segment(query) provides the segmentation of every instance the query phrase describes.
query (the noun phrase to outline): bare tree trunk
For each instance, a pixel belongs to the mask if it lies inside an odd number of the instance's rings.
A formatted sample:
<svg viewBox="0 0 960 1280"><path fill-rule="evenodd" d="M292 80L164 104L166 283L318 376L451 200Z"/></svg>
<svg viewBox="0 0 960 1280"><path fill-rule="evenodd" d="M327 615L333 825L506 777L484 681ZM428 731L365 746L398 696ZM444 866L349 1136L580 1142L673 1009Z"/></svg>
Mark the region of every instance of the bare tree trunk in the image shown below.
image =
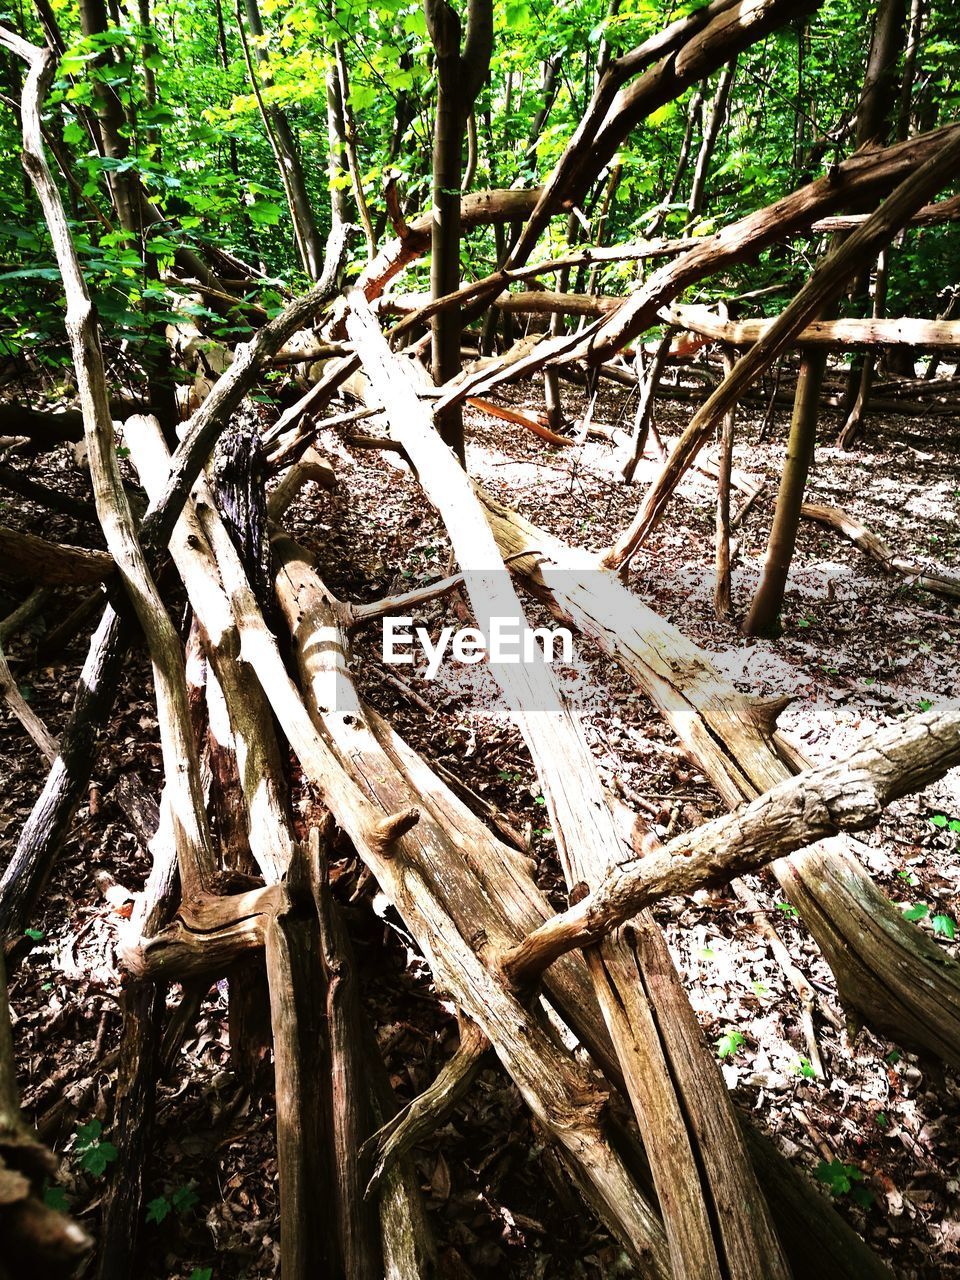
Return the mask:
<svg viewBox="0 0 960 1280"><path fill-rule="evenodd" d="M316 281L321 275L324 253L323 241L317 228L307 188L300 152L286 113L280 106L265 103L250 50L244 20L244 9L246 14L246 24L257 43L256 53L263 72L265 82L269 84L269 58L261 43L264 35L258 0L237 0L236 20L251 84L277 164L292 220L295 239L303 267L310 279Z"/></svg>
<svg viewBox="0 0 960 1280"><path fill-rule="evenodd" d="M460 263L462 152L466 121L487 74L493 43L492 0L470 0L464 49L461 55L461 19L447 0L424 0L425 16L435 51L438 89L433 153L431 293L435 299L455 291L460 284ZM460 372L461 312L456 304L433 318L432 377L439 386ZM462 464L465 460L462 408L458 405L437 416L437 426L444 442L454 450Z"/></svg>
<svg viewBox="0 0 960 1280"><path fill-rule="evenodd" d="M688 230L696 221L702 209L705 194L707 174L717 139L726 120L729 102L736 71L737 57L734 57L721 72L698 154L688 204Z"/></svg>
<svg viewBox="0 0 960 1280"><path fill-rule="evenodd" d="M814 454L820 391L825 370L826 354L805 350L802 356L790 433L774 518L769 537L762 578L743 628L745 635L778 635L781 629L780 616L790 564L793 556L807 476Z"/></svg>

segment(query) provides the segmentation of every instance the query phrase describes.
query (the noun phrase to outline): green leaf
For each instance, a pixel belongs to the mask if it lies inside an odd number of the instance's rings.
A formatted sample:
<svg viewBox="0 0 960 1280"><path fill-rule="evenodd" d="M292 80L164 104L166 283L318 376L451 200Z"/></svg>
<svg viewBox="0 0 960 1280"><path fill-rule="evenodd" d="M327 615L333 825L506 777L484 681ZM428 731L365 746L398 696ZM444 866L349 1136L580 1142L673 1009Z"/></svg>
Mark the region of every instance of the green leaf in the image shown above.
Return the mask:
<svg viewBox="0 0 960 1280"><path fill-rule="evenodd" d="M171 1211L171 1205L167 1197L161 1195L150 1201L147 1206L146 1223L161 1224Z"/></svg>
<svg viewBox="0 0 960 1280"><path fill-rule="evenodd" d="M280 206L273 202L265 200L259 200L247 206L247 212L252 222L257 225L277 225L283 212Z"/></svg>
<svg viewBox="0 0 960 1280"><path fill-rule="evenodd" d="M954 940L956 933L956 924L954 920L951 916L944 914L939 914L932 917L931 922L934 934L945 937L949 940Z"/></svg>
<svg viewBox="0 0 960 1280"><path fill-rule="evenodd" d="M69 1206L65 1192L62 1187L48 1184L44 1187L43 1194L43 1200L45 1205L50 1208L59 1212L68 1212Z"/></svg>
<svg viewBox="0 0 960 1280"><path fill-rule="evenodd" d="M199 1197L190 1185L186 1185L177 1189L171 1198L173 1207L179 1216L187 1212L199 1202Z"/></svg>
<svg viewBox="0 0 960 1280"><path fill-rule="evenodd" d="M191 1273L190 1280L212 1280L212 1268L195 1268Z"/></svg>
<svg viewBox="0 0 960 1280"><path fill-rule="evenodd" d="M734 1056L745 1043L744 1037L738 1029L731 1028L717 1039L716 1046L718 1056L722 1059Z"/></svg>
<svg viewBox="0 0 960 1280"><path fill-rule="evenodd" d="M929 913L930 909L927 904L918 903L903 909L903 916L907 921L916 922L925 918Z"/></svg>
<svg viewBox="0 0 960 1280"><path fill-rule="evenodd" d="M82 1125L77 1129L76 1138L76 1146L79 1151L99 1141L102 1131L102 1124L98 1119L94 1119L86 1124Z"/></svg>
<svg viewBox="0 0 960 1280"><path fill-rule="evenodd" d="M44 936L44 930L29 928L24 931L24 935L34 941L40 941Z"/></svg>
<svg viewBox="0 0 960 1280"><path fill-rule="evenodd" d="M837 1160L827 1162L821 1160L814 1172L815 1178L828 1186L832 1193L837 1196L850 1192L855 1183L863 1180L863 1172L856 1167Z"/></svg>
<svg viewBox="0 0 960 1280"><path fill-rule="evenodd" d="M928 819L934 827L942 829L947 827L948 823L947 815L941 814L935 814Z"/></svg>

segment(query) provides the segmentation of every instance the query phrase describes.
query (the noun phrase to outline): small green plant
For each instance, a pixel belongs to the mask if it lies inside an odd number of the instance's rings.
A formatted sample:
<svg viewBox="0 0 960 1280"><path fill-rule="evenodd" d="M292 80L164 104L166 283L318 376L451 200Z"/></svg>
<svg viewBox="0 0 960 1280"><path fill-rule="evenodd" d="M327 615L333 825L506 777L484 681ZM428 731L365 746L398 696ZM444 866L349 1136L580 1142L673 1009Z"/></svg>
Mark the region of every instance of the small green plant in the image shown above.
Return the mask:
<svg viewBox="0 0 960 1280"><path fill-rule="evenodd" d="M74 1150L79 1159L78 1161L82 1169L96 1177L102 1176L110 1164L118 1158L118 1151L112 1143L101 1140L102 1126L100 1120L94 1119L87 1124L80 1126L77 1131L74 1144Z"/></svg>
<svg viewBox="0 0 960 1280"><path fill-rule="evenodd" d="M752 990L758 999L764 999L770 994L769 989L765 984L759 981L753 981L751 984Z"/></svg>
<svg viewBox="0 0 960 1280"><path fill-rule="evenodd" d="M34 941L39 941L43 939L45 931L33 928L29 928L24 931L24 935Z"/></svg>
<svg viewBox="0 0 960 1280"><path fill-rule="evenodd" d="M722 1059L733 1058L743 1046L745 1042L743 1034L735 1028L730 1028L716 1040L717 1055Z"/></svg>
<svg viewBox="0 0 960 1280"><path fill-rule="evenodd" d="M935 935L942 936L951 941L955 940L956 934L956 922L951 916L944 914L938 914L931 917L931 924Z"/></svg>
<svg viewBox="0 0 960 1280"><path fill-rule="evenodd" d="M786 917L792 919L798 918L799 913L793 905L784 901L782 901L775 904L777 910L781 912Z"/></svg>
<svg viewBox="0 0 960 1280"><path fill-rule="evenodd" d="M914 887L918 885L919 881L915 874L908 870L904 869L897 873L900 878L906 882L909 886Z"/></svg>
<svg viewBox="0 0 960 1280"><path fill-rule="evenodd" d="M65 1192L62 1187L52 1184L46 1179L42 1192L44 1204L48 1207L59 1212L68 1212L69 1206Z"/></svg>
<svg viewBox="0 0 960 1280"><path fill-rule="evenodd" d="M919 711L924 712L929 711L934 705L930 699L924 698L920 698L918 702Z"/></svg>
<svg viewBox="0 0 960 1280"><path fill-rule="evenodd" d="M800 1056L793 1066L794 1073L806 1079L817 1079L817 1073L810 1061L806 1056Z"/></svg>
<svg viewBox="0 0 960 1280"><path fill-rule="evenodd" d="M926 917L929 913L929 908L928 904L918 903L903 908L903 915L906 920L913 922L918 922Z"/></svg>
<svg viewBox="0 0 960 1280"><path fill-rule="evenodd" d="M942 830L948 830L954 833L960 833L960 819L956 818L948 818L946 814L939 813L929 817L930 824L936 828Z"/></svg>
<svg viewBox="0 0 960 1280"><path fill-rule="evenodd" d="M212 1280L212 1268L206 1267L208 1268L195 1268L191 1273L190 1280Z"/></svg>
<svg viewBox="0 0 960 1280"><path fill-rule="evenodd" d="M183 1216L198 1203L199 1198L191 1185L185 1185L176 1189L169 1195L160 1195L149 1202L147 1206L146 1222L160 1224L173 1212L179 1217Z"/></svg>
<svg viewBox="0 0 960 1280"><path fill-rule="evenodd" d="M874 1200L873 1193L861 1185L864 1177L863 1172L855 1166L850 1165L838 1160L828 1162L821 1161L814 1172L816 1179L824 1183L835 1197L847 1195L862 1207L868 1207Z"/></svg>

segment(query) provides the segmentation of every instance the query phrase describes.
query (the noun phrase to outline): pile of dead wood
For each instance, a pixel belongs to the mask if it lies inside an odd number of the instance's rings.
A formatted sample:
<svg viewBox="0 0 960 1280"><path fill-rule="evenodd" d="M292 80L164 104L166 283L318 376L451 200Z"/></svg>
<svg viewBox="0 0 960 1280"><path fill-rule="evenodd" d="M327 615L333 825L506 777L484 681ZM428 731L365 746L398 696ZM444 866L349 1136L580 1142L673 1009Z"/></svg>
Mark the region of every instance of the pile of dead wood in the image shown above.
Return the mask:
<svg viewBox="0 0 960 1280"><path fill-rule="evenodd" d="M585 263L664 252L668 261L623 302L596 304L592 324L501 355L439 388L428 385L417 343L394 350L370 305L428 242L428 228L408 227L368 266L357 287L338 297L345 236L333 236L320 282L236 351L171 450L151 415L128 416L122 434L150 504L139 523L120 477L98 327L45 154L39 111L55 58L6 32L1 40L30 66L22 101L25 163L45 212L62 277L96 512L108 555L12 541L8 557L53 586L59 573L108 581L109 603L91 641L72 716L58 744L4 689L53 766L0 885L0 925L13 944L28 922L85 790L127 648L143 633L153 669L165 781L155 821L146 823L153 870L130 919L115 1123L120 1153L103 1212L98 1275L131 1277L159 1067L185 1033L208 984L263 952L276 1085L283 1274L417 1277L439 1273L408 1150L464 1096L485 1053L497 1055L592 1210L621 1242L644 1277L875 1276L883 1266L734 1108L649 909L652 903L769 866L831 964L842 999L872 1026L955 1065L960 1061L960 967L927 941L873 885L846 833L868 827L892 799L926 785L960 762L960 712L935 709L865 741L845 760L813 770L775 727L782 706L739 695L694 645L644 605L619 576L701 449L771 362L790 348L895 340L877 321L851 330L817 319L846 279L927 205L956 169L960 125L852 157L832 173L708 238L621 252L577 251ZM570 897L569 910L553 913L521 852L493 833L423 758L359 697L349 670L351 633L409 599L356 608L333 597L281 522L304 480L334 483L331 464L310 451L324 406L353 375L365 407L325 421L345 429L378 412L388 435L363 440L408 464L445 524L460 571L432 591L462 590L478 625L523 614L520 586L624 667L727 802L730 814L659 847L605 790L581 728L543 664L494 669L538 772ZM601 558L577 551L477 490L434 429L434 414L536 370L605 362L663 318L742 350L670 454L625 534ZM528 306L502 293L509 284L571 263L524 265L547 219L571 201L635 121L780 21L790 6L757 0L751 22L729 23L734 6L720 0L614 64L549 184L540 192L488 193L465 208L465 220L529 218L505 267L485 280L407 310L395 339L449 306ZM395 1103L358 1000L349 941L324 873L332 823L348 840L408 929L461 1020L461 1047L432 1087L402 1110ZM780 318L756 326L675 308L684 287L846 207L853 197L887 197L822 264ZM262 438L231 421L266 366L319 351L327 363L296 405ZM297 840L288 804L287 747L316 799L317 822L306 841ZM185 653L156 580L168 554L184 586L194 619ZM257 990L243 978L230 984L237 1028L256 1023ZM954 345L953 328L902 321L904 342ZM0 1156L21 1130L14 1094L0 1091ZM288 345L337 296L313 348ZM814 1062L819 1011L808 985L800 993ZM208 757L220 840L212 839L201 757ZM181 983L181 1007L165 1027L165 991ZM0 1081L10 1078L11 1046L0 1039ZM13 1200L31 1209L29 1174ZM897 573L915 570L870 546ZM286 628L293 642L289 669L279 639Z"/></svg>

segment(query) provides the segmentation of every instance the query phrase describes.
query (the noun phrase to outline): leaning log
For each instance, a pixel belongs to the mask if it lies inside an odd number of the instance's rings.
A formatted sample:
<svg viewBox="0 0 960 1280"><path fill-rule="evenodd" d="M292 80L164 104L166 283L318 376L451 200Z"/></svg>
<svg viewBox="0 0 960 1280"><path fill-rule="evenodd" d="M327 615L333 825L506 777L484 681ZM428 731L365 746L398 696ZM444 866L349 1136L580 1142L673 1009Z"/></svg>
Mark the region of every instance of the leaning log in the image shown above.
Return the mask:
<svg viewBox="0 0 960 1280"><path fill-rule="evenodd" d="M595 558L576 551L488 495L481 494L487 516L510 569L559 616L611 655L646 693L730 808L763 793L809 764L774 728L785 700L765 701L743 695L719 675L708 654L650 609L610 572L598 569ZM845 837L838 837L771 865L785 895L798 910L834 972L842 1002L860 1013L866 1023L900 1043L932 1053L951 1063L960 1062L960 965L906 920L873 883L855 857Z"/></svg>
<svg viewBox="0 0 960 1280"><path fill-rule="evenodd" d="M504 969L515 983L528 980L565 951L594 942L659 899L726 884L736 877L759 870L773 860L843 831L861 831L876 824L884 808L896 799L926 787L960 762L960 708L946 705L870 736L855 752L832 764L799 773L725 816L701 826L638 860L612 869L600 886L576 905L545 924L503 959Z"/></svg>
<svg viewBox="0 0 960 1280"><path fill-rule="evenodd" d="M637 980L644 977L642 958L628 935L606 937L586 958L650 1159L666 1228L673 1271L676 1277L785 1276L789 1273L763 1200L746 1160L737 1153L741 1141L729 1105L719 1091L707 1096L726 1103L712 1115L699 1114L697 1093L676 1096L649 1003ZM464 583L480 632L491 635L494 619L516 619L520 630L526 629L525 618L498 549L464 471L441 440L413 384L408 364L392 353L361 293L352 291L346 324L374 395L384 403L392 437L403 446L425 492L444 520L463 574ZM564 703L552 673L545 663L491 664L515 721L529 747L543 791L569 890L597 884L619 856L619 835L581 726Z"/></svg>

